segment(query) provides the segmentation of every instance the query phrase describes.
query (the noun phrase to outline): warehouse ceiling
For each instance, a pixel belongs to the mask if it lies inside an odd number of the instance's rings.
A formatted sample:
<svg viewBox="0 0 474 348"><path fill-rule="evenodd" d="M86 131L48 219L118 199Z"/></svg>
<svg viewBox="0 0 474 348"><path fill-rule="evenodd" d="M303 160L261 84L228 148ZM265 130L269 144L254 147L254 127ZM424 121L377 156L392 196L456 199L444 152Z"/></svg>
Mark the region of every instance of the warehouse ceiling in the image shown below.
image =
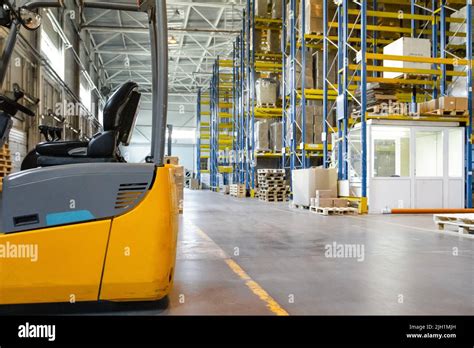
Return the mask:
<svg viewBox="0 0 474 348"><path fill-rule="evenodd" d="M241 29L242 11L244 0L202 0L198 1L184 0L167 0L169 39L169 91L171 95L194 95L198 87L208 88L212 66L217 56L227 57L232 55L232 44ZM137 13L99 10L87 8L84 12L82 29L90 32L96 45L95 49L101 61L101 67L104 71L108 85L113 88L120 84L129 80L135 80L141 87L143 92L151 92L151 69L150 48L147 18L145 13ZM136 3L136 0L113 0L117 3Z"/></svg>

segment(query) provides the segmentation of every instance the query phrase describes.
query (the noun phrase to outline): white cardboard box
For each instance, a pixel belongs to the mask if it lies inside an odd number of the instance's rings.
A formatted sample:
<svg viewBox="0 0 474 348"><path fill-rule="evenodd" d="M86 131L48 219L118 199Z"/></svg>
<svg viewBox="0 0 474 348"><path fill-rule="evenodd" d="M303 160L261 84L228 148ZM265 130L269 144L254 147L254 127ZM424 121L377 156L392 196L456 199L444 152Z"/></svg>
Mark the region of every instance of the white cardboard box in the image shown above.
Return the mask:
<svg viewBox="0 0 474 348"><path fill-rule="evenodd" d="M384 55L396 55L418 57L431 57L431 41L428 39L415 38L403 37L384 47L383 52ZM383 67L411 68L420 69L431 69L431 63L420 63L399 61L383 60ZM383 72L383 78L396 78L404 74L400 72L385 72Z"/></svg>
<svg viewBox="0 0 474 348"><path fill-rule="evenodd" d="M295 170L292 173L293 199L293 203L297 205L310 206L311 202L311 198L315 198L316 190L333 190L333 197L337 197L337 169L334 168L330 169L325 169L321 167L316 168L312 168Z"/></svg>
<svg viewBox="0 0 474 348"><path fill-rule="evenodd" d="M256 91L257 105L270 104L276 104L277 90L277 84L275 80L269 79L265 79L261 78L256 81Z"/></svg>
<svg viewBox="0 0 474 348"><path fill-rule="evenodd" d="M461 23L451 22L449 25L449 31L455 33L462 33L466 34L467 30L467 26L466 22ZM454 36L450 36L449 39L449 44L454 45L465 45L466 43L466 37ZM467 16L467 8L466 6L453 13L450 17L453 18L458 18L465 20ZM471 8L472 13L474 14L474 8Z"/></svg>

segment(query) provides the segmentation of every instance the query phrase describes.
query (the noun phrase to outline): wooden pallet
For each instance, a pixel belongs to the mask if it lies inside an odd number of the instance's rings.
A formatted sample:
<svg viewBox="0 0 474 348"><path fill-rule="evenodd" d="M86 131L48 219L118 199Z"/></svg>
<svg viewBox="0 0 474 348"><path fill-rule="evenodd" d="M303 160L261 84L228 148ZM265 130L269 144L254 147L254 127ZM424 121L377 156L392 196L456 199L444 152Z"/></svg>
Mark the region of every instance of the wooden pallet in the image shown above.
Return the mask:
<svg viewBox="0 0 474 348"><path fill-rule="evenodd" d="M267 191L276 192L286 192L288 191L288 187L284 186L273 186L267 187L263 186L259 186L259 192L269 192Z"/></svg>
<svg viewBox="0 0 474 348"><path fill-rule="evenodd" d="M288 198L286 195L268 196L264 195L266 196L259 196L259 200L263 202L268 202L266 203L275 202L286 202Z"/></svg>
<svg viewBox="0 0 474 348"><path fill-rule="evenodd" d="M446 231L446 226L452 226L456 227L459 233L463 234L467 234L474 233L474 214L435 214L433 217L434 221L437 225L439 230Z"/></svg>
<svg viewBox="0 0 474 348"><path fill-rule="evenodd" d="M269 179L267 180L258 180L259 185L268 186L286 186L286 181L283 179Z"/></svg>
<svg viewBox="0 0 474 348"><path fill-rule="evenodd" d="M257 108L276 108L277 106L277 104L275 103L260 103L262 104L257 104Z"/></svg>
<svg viewBox="0 0 474 348"><path fill-rule="evenodd" d="M310 206L310 211L320 215L326 216L333 215L358 215L358 209L356 208L346 208L326 207L318 207Z"/></svg>
<svg viewBox="0 0 474 348"><path fill-rule="evenodd" d="M1 179L7 176L11 173L13 167L12 164L11 153L9 149L8 145L4 145L4 147L0 149L0 181L2 181ZM0 192L1 192L3 188L3 184L1 187L0 185Z"/></svg>
<svg viewBox="0 0 474 348"><path fill-rule="evenodd" d="M230 185L229 195L233 197L241 198L245 198L247 193L245 185L233 184L234 185Z"/></svg>
<svg viewBox="0 0 474 348"><path fill-rule="evenodd" d="M281 169L260 169L256 172L260 175L261 174L281 174L285 175L285 170Z"/></svg>
<svg viewBox="0 0 474 348"><path fill-rule="evenodd" d="M307 210L311 207L310 206L300 205L293 203L291 203L291 208L306 210Z"/></svg>
<svg viewBox="0 0 474 348"><path fill-rule="evenodd" d="M466 116L468 115L468 111L466 110L454 110L436 109L438 110L433 110L427 111L423 114L438 116L451 116L455 117Z"/></svg>
<svg viewBox="0 0 474 348"><path fill-rule="evenodd" d="M261 178L285 178L285 173L258 173L258 177Z"/></svg>

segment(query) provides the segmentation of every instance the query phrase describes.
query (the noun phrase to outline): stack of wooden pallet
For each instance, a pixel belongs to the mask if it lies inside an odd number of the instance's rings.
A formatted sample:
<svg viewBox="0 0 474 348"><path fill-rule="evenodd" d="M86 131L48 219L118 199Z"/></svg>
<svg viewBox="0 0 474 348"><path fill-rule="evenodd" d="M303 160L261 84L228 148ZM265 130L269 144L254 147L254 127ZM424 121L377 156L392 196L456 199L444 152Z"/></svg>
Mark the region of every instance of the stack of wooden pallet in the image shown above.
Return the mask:
<svg viewBox="0 0 474 348"><path fill-rule="evenodd" d="M242 184L232 184L234 185L230 185L230 193L229 191L230 196L236 197L239 198L245 198L246 196L246 186Z"/></svg>
<svg viewBox="0 0 474 348"><path fill-rule="evenodd" d="M0 193L3 189L3 178L10 174L12 169L12 166L11 153L8 145L4 145L2 149L1 147L0 154Z"/></svg>
<svg viewBox="0 0 474 348"><path fill-rule="evenodd" d="M434 221L437 225L439 230L443 230L444 231L449 230L449 227L452 227L453 229L457 229L458 232L462 234L470 234L474 233L474 214L465 213L467 214L434 214Z"/></svg>
<svg viewBox="0 0 474 348"><path fill-rule="evenodd" d="M285 174L285 170L275 169L262 169L258 171L258 196L260 201L269 202L283 202L287 201L288 195L288 187L286 183Z"/></svg>

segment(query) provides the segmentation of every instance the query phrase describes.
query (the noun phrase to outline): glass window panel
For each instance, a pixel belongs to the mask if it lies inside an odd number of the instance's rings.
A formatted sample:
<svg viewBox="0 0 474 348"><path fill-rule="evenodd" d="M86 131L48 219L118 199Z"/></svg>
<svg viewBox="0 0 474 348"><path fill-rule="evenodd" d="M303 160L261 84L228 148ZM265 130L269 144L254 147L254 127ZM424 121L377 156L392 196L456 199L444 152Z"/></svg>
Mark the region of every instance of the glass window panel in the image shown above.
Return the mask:
<svg viewBox="0 0 474 348"><path fill-rule="evenodd" d="M349 166L349 175L351 179L359 178L362 176L361 163L361 152L362 148L361 143L361 133L360 129L355 129L350 132L348 136L349 142L349 162L348 160ZM335 146L333 150L337 151L337 146Z"/></svg>
<svg viewBox="0 0 474 348"><path fill-rule="evenodd" d="M373 127L372 133L373 143L373 177L405 177L410 176L410 130L407 128L391 127Z"/></svg>
<svg viewBox="0 0 474 348"><path fill-rule="evenodd" d="M463 153L464 155L463 147L464 129L458 128L454 129L448 131L449 137L449 142L448 144L449 148L448 152L449 170L449 176L452 177L458 177L458 178L463 176Z"/></svg>
<svg viewBox="0 0 474 348"><path fill-rule="evenodd" d="M416 141L416 176L421 177L443 177L443 131L439 130L434 131L419 131L415 133Z"/></svg>

